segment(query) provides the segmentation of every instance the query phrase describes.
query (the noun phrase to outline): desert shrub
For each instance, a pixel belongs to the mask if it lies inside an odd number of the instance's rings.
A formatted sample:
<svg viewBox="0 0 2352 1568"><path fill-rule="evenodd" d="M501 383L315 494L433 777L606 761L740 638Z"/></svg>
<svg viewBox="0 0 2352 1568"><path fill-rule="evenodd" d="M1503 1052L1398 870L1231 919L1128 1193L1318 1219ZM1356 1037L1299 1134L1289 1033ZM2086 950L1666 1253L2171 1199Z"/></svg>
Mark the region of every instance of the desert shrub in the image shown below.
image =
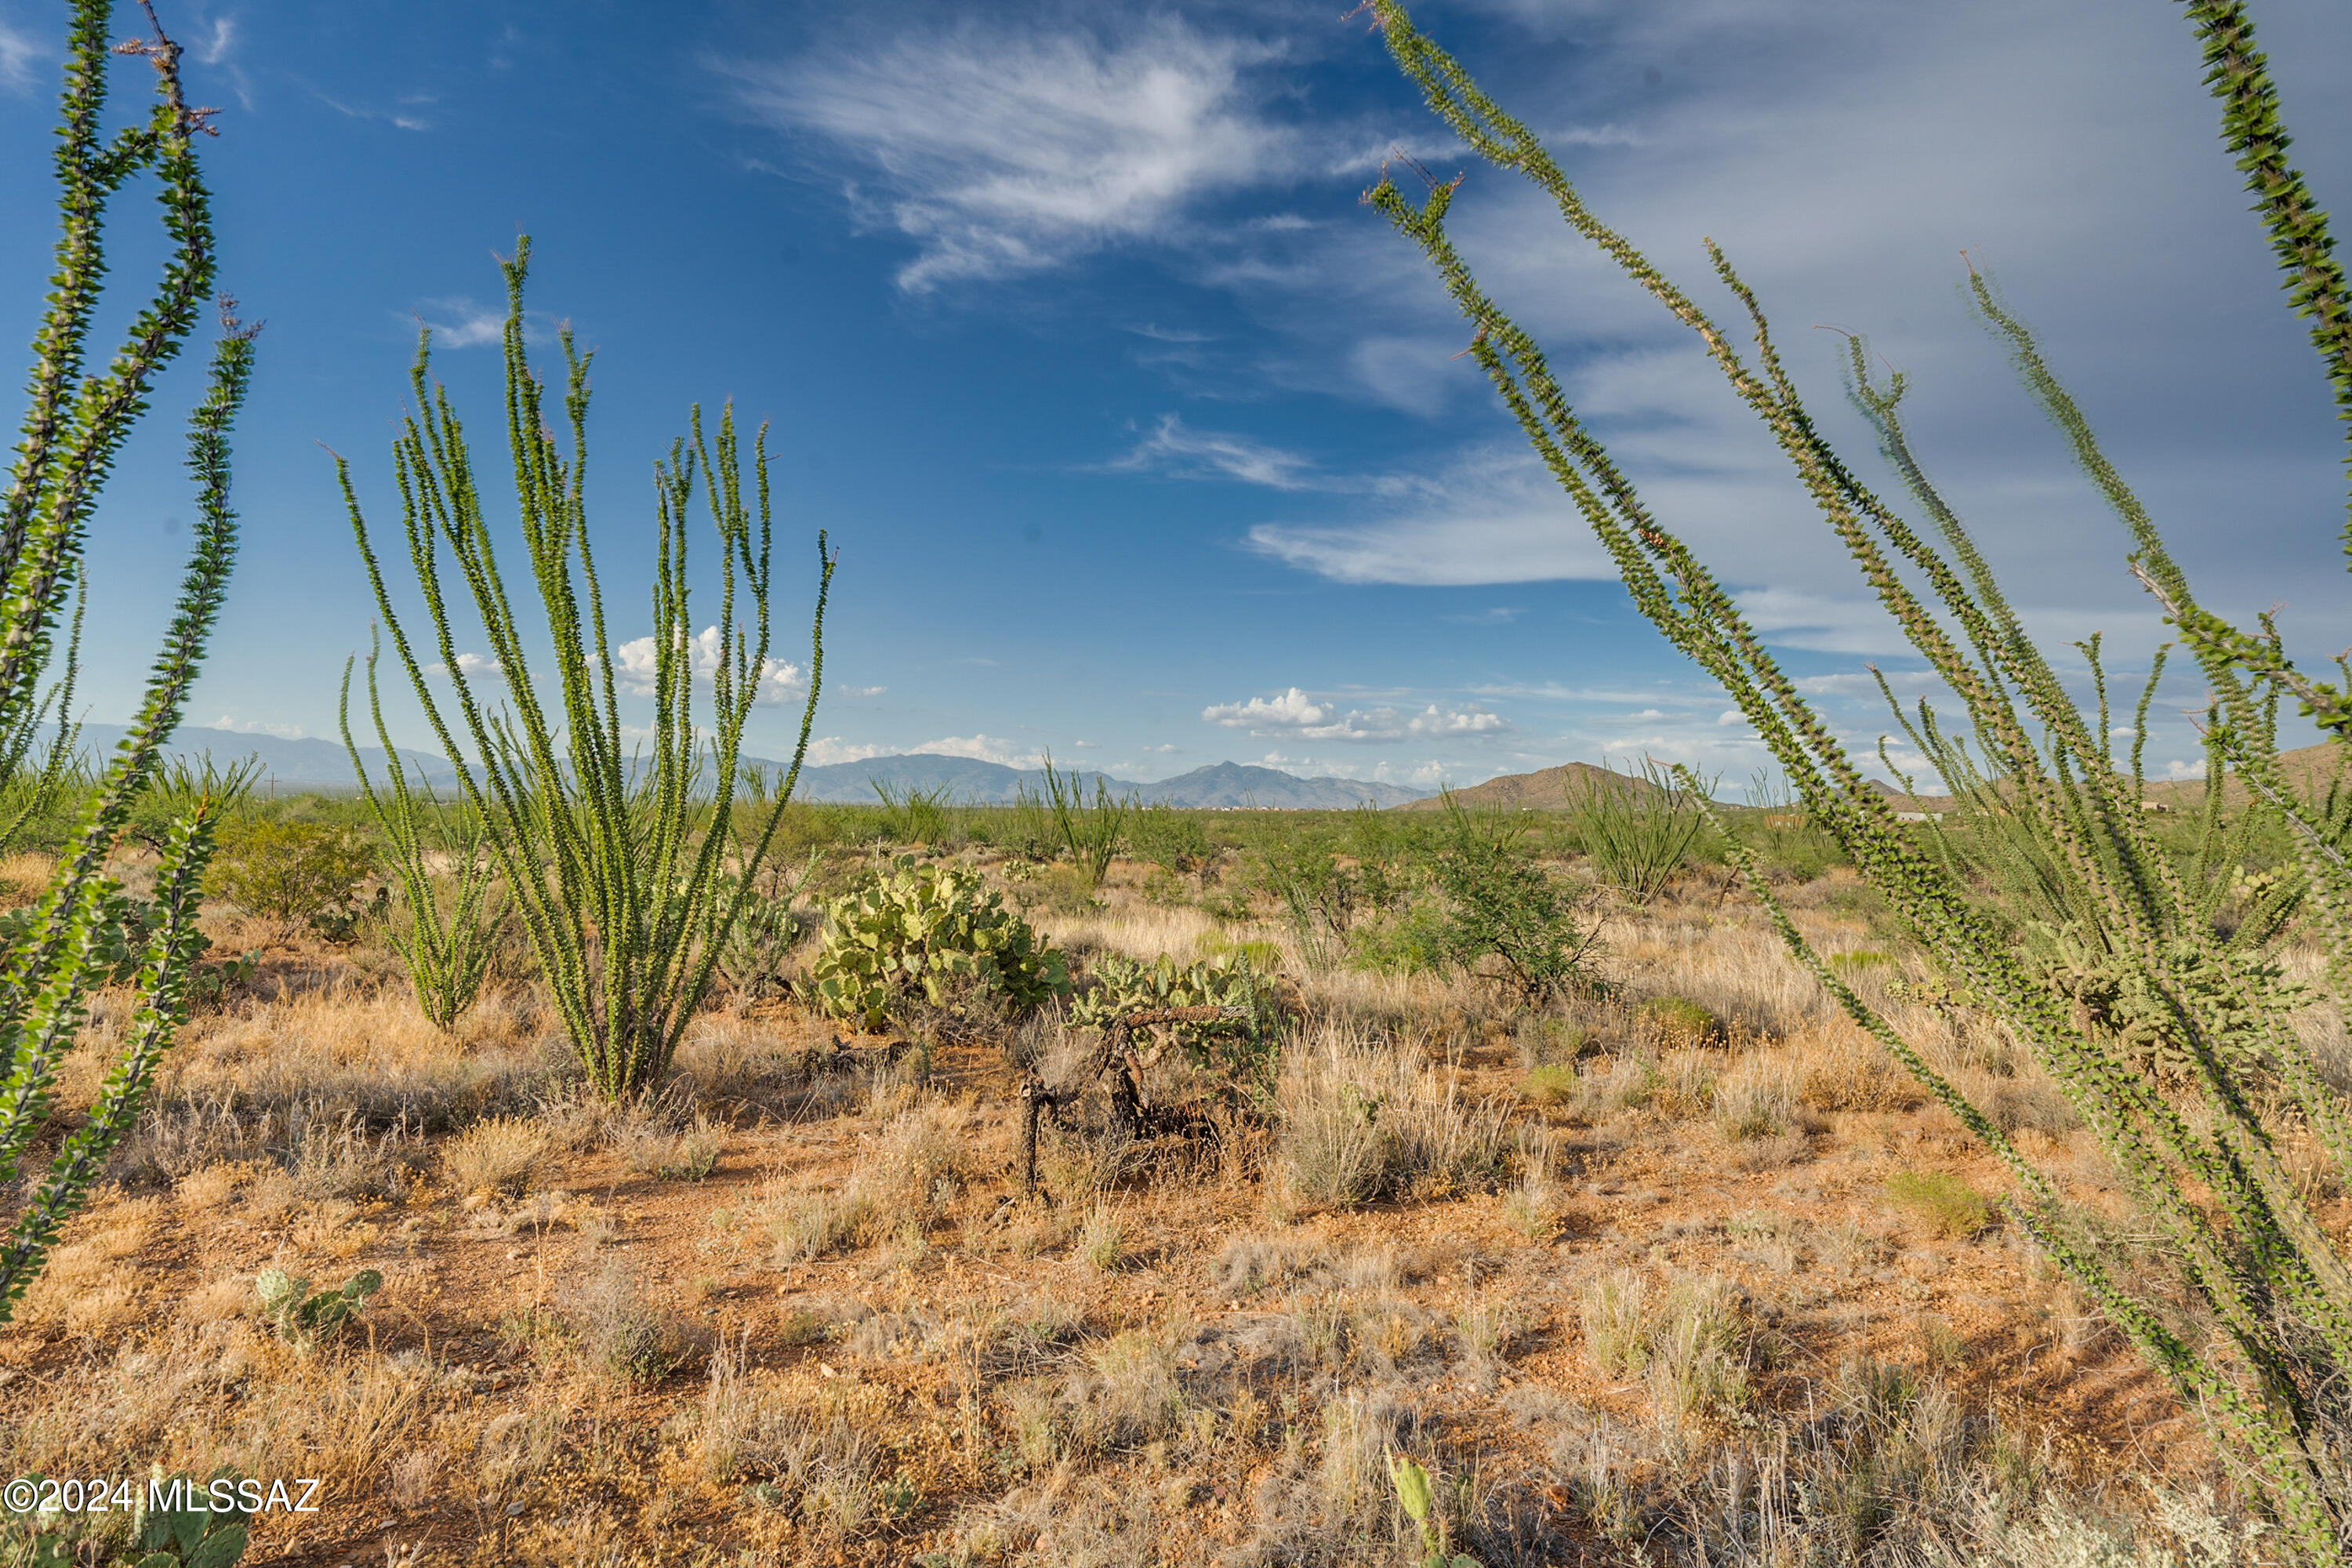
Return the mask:
<svg viewBox="0 0 2352 1568"><path fill-rule="evenodd" d="M1467 1104L1451 1078L1444 1080L1393 1047L1351 1038L1332 1028L1309 1047L1286 1053L1276 1096L1282 1121L1277 1154L1292 1194L1305 1201L1343 1208L1398 1194L1441 1196L1468 1191L1492 1191L1505 1179L1512 1149L1507 1107L1500 1100Z"/></svg>
<svg viewBox="0 0 2352 1568"><path fill-rule="evenodd" d="M350 828L301 820L250 818L224 828L207 889L250 914L276 920L304 921L352 904L358 885L375 870L376 847L363 836Z"/></svg>
<svg viewBox="0 0 2352 1568"><path fill-rule="evenodd" d="M2091 691L2035 643L1969 529L1924 466L1901 408L1906 378L1882 373L1860 335L1844 341L1845 388L1911 502L1909 517L1869 487L1804 405L1760 300L1720 247L1706 257L1750 330L1745 344L1590 206L1537 136L1412 23L1401 0L1370 0L1390 51L1443 121L1496 167L1530 181L1568 226L1704 344L1714 367L1790 459L1793 477L1909 643L1956 698L1958 712L1896 709L1905 738L1941 777L1958 821L1905 824L1717 577L1583 424L1545 353L1465 267L1445 225L1459 184L1439 184L1416 206L1385 176L1367 199L1423 252L1474 331L1469 349L1614 562L1643 616L1717 680L1763 737L1814 822L1841 844L1898 930L2016 1038L2074 1103L2132 1191L2155 1277L2120 1274L2051 1177L1815 951L1752 858L1734 844L1731 857L1797 960L2005 1166L2016 1190L2007 1207L2201 1417L2229 1468L2265 1496L2287 1552L2341 1564L2352 1484L2325 1456L2344 1444L2339 1389L2352 1371L2352 1268L2280 1163L2278 1138L2298 1122L2322 1131L2337 1163L2352 1169L2352 1133L2340 1096L2293 1022L2302 999L2274 964L2294 907L2308 900L2336 996L2352 995L2352 863L2344 857L2352 797L2291 778L2280 761L2279 705L2292 700L2332 739L2338 773L2352 739L2352 693L2294 665L2269 616L2246 630L2207 607L2053 364L2040 337L1972 268L1966 297L2127 538L2128 566L2196 664L2208 707L2203 829L2184 865L2144 809L2143 738L2164 670L2152 659L2131 726L2116 727L2096 633L2081 644ZM2275 84L2237 0L2189 0L2223 132L2336 399L2352 405L2352 299L2325 211L2291 162ZM2243 871L2265 867L2244 824L2265 816L2294 855L2290 875L2248 897L2233 890ZM2103 1017L2069 987L2084 980L2129 1006ZM1963 857L1980 839L1987 878Z"/></svg>
<svg viewBox="0 0 2352 1568"><path fill-rule="evenodd" d="M623 1383L646 1384L658 1382L705 1349L705 1336L667 1302L672 1295L631 1264L616 1258L586 1281L572 1288L562 1308L576 1337L580 1355L591 1368Z"/></svg>
<svg viewBox="0 0 2352 1568"><path fill-rule="evenodd" d="M486 1193L511 1197L521 1196L529 1190L549 1152L551 1140L545 1128L521 1118L494 1117L472 1124L446 1142L442 1153L444 1169L453 1187L462 1194Z"/></svg>
<svg viewBox="0 0 2352 1568"><path fill-rule="evenodd" d="M194 334L218 277L209 197L194 147L207 121L184 102L180 47L161 32L115 43L109 0L78 0L64 44L54 163L60 223L0 530L0 848L69 795L79 798L34 925L0 950L0 1072L8 1102L0 1116L0 1188L10 1194L0 1259L0 1322L40 1271L48 1251L127 1132L184 1016L183 984L194 961L190 944L224 798L170 791L163 760L218 618L236 547L228 437L249 384L254 335L220 300L222 331L188 426L186 457L199 516L178 596L125 739L92 780L71 776L79 637L88 593L86 542L110 473L151 404L162 374ZM156 847L155 900L165 912L142 975L142 1006L114 1045L98 1093L68 1110L57 1092L59 1068L76 1050L99 970L89 941L110 884L106 863L142 803L169 806ZM108 290L110 201L144 176L153 176L163 235L133 250L156 279L143 303ZM152 68L152 102L120 128L109 127L106 100L116 64L110 55L142 57ZM46 1169L37 1175L22 1167L33 1148ZM110 353L100 332L123 333Z"/></svg>
<svg viewBox="0 0 2352 1568"><path fill-rule="evenodd" d="M671 1106L633 1106L607 1119L605 1136L628 1170L669 1181L701 1182L715 1169L724 1148L723 1127L705 1113L697 1113L688 1121Z"/></svg>
<svg viewBox="0 0 2352 1568"><path fill-rule="evenodd" d="M778 1263L814 1259L845 1243L869 1245L910 1228L919 1233L951 1198L963 1179L968 1153L959 1114L949 1107L928 1103L905 1111L889 1121L837 1190L800 1194L786 1198L770 1216Z"/></svg>
<svg viewBox="0 0 2352 1568"><path fill-rule="evenodd" d="M1454 931L1440 900L1416 897L1386 916L1363 922L1350 935L1348 951L1349 963L1357 969L1381 974L1410 975L1444 970L1452 961L1455 951L1451 940Z"/></svg>
<svg viewBox="0 0 2352 1568"><path fill-rule="evenodd" d="M1896 1206L1916 1216L1937 1235L1964 1239L1983 1230L1991 1219L1991 1203L1988 1197L1948 1173L1927 1171L1901 1171L1891 1176L1885 1184L1888 1197Z"/></svg>
<svg viewBox="0 0 2352 1568"><path fill-rule="evenodd" d="M495 861L572 1049L600 1095L618 1101L656 1088L716 978L718 953L746 900L726 878L756 881L799 773L822 686L824 608L835 561L820 531L806 695L793 759L771 792L762 773L739 766L744 725L782 669L772 657L772 514L765 431L756 437L749 485L731 405L721 411L713 454L698 407L654 475L658 524L647 650L654 700L650 732L624 733L615 692L616 671L583 500L590 395L586 363L563 329L565 446L545 407L547 384L529 363L523 305L530 245L524 235L501 266L509 301L503 337L505 404L522 539L542 619L527 630L506 587L467 443L450 396L430 383L430 331L421 329L410 380L415 403L394 441L404 542L429 614L429 637L413 638L389 588L347 460L335 458L337 478L381 621ZM698 500L718 532L718 620L698 630L688 595L688 536ZM454 659L458 607L468 600L491 658L472 676ZM444 550L460 564L463 595L443 594ZM439 647L445 665L429 679L418 645ZM506 701L478 700L476 680L502 683Z"/></svg>
<svg viewBox="0 0 2352 1568"><path fill-rule="evenodd" d="M1708 1009L1686 998L1672 995L1646 998L1637 1009L1637 1016L1654 1032L1662 1044L1672 1046L1698 1046L1713 1040L1722 1033L1722 1024Z"/></svg>
<svg viewBox="0 0 2352 1568"><path fill-rule="evenodd" d="M1157 803L1133 810L1128 817L1127 838L1129 853L1136 858L1149 860L1171 871L1191 870L1209 859L1213 852L1198 816Z"/></svg>
<svg viewBox="0 0 2352 1568"><path fill-rule="evenodd" d="M815 998L826 1013L877 1029L897 1005L918 994L934 1006L950 1006L965 991L1000 996L1015 1007L1033 1007L1070 989L1064 954L1041 942L1029 923L1003 907L1002 895L987 887L977 872L950 865L919 865L906 856L886 869L873 868L827 910L820 948L809 972Z"/></svg>
<svg viewBox="0 0 2352 1568"><path fill-rule="evenodd" d="M1474 810L1447 795L1444 825L1429 872L1444 902L1437 945L1448 963L1503 986L1524 1003L1553 1001L1593 990L1598 983L1589 964L1597 952L1601 922L1586 915L1584 891L1551 874L1530 852L1526 825L1496 810Z"/></svg>
<svg viewBox="0 0 2352 1568"><path fill-rule="evenodd" d="M1579 1096L1580 1081L1575 1067L1566 1064L1550 1064L1538 1067L1526 1075L1517 1087L1519 1096L1534 1104L1550 1106L1571 1102Z"/></svg>

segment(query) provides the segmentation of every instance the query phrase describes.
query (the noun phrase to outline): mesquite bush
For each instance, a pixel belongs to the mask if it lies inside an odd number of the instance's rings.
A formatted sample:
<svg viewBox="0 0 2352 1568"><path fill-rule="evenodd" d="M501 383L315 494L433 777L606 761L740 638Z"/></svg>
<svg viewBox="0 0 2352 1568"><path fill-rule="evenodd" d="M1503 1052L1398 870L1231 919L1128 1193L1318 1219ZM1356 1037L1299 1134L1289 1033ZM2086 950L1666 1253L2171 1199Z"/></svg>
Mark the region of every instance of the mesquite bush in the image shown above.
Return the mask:
<svg viewBox="0 0 2352 1568"><path fill-rule="evenodd" d="M569 456L541 414L547 388L528 363L522 310L530 240L502 264L509 305L503 335L508 434L523 535L554 664L560 707L551 710L530 669L535 650L502 581L461 425L445 390L429 382L430 331L422 331L411 378L416 405L394 445L404 532L438 661L431 672L396 608L344 458L334 458L346 509L386 633L497 862L572 1047L598 1091L614 1100L639 1096L660 1083L692 1015L710 990L721 949L751 894L805 754L821 683L824 611L834 564L821 531L806 700L790 771L746 832L734 825L743 730L761 692L782 674L770 658L771 498L764 428L754 442L755 525L747 501L731 407L721 415L714 456L698 411L656 472L658 531L649 637L627 651L645 654L653 705L650 742L641 752L622 724L615 664L586 517L588 361L562 331ZM700 636L690 621L687 534L698 486L718 532L721 570L720 614ZM444 578L444 551L455 563L481 628L505 706L488 709L457 650L457 613ZM707 718L696 714L697 674L707 674L712 695ZM751 600L749 625L739 619L739 595ZM465 744L444 710L454 701Z"/></svg>
<svg viewBox="0 0 2352 1568"><path fill-rule="evenodd" d="M1694 300L1591 209L1536 137L1414 26L1396 0L1370 0L1390 51L1440 118L1489 163L1533 182L1567 222L1696 337L1738 399L1767 426L1813 503L1908 639L1961 700L1975 764L1925 704L1910 721L1979 834L2031 875L1974 879L1933 832L1910 832L1779 666L1738 605L1580 420L1538 344L1480 288L1444 227L1459 180L1412 205L1384 174L1367 200L1422 250L1473 328L1470 348L1548 467L1611 553L1638 607L1679 648L1717 678L1794 782L1811 818L1834 837L1948 978L2032 1052L2097 1139L2136 1200L2142 1251L2129 1258L1807 944L1736 837L1728 850L1800 963L2009 1167L2011 1219L2053 1257L2206 1422L2219 1450L2276 1521L2283 1544L2311 1562L2343 1563L2352 1516L2352 1265L2314 1216L2275 1143L2287 1131L2308 1133L2352 1174L2352 1110L2323 1076L2289 1016L2298 1003L2260 941L2240 943L2158 840L2130 773L2112 755L2103 674L2089 714L2027 634L1969 532L1929 478L1898 412L1903 379L1874 380L1861 341L1850 341L1849 391L1928 525L1920 529L1860 479L1810 416L1773 341L1764 308L1719 247L1706 246L1715 274L1748 320L1753 359ZM2209 689L2216 808L2235 774L2250 803L2293 830L2313 933L2326 944L2337 998L2352 994L2352 813L2337 795L2301 795L2277 764L2276 705L2292 698L2338 739L2352 737L2352 698L2296 670L2270 624L2251 634L2202 609L2139 502L2049 366L2032 331L1973 273L1971 300L2129 536L2129 566L2196 658ZM2352 420L2352 307L2322 211L2287 159L2274 92L2242 6L2231 0L2188 0L2224 128L2345 416ZM2063 964L2023 936L2038 921L2075 950ZM2094 981L2111 1006L2083 1004Z"/></svg>
<svg viewBox="0 0 2352 1568"><path fill-rule="evenodd" d="M0 523L0 735L12 733L38 705L61 608L79 582L89 521L110 468L148 403L154 378L194 334L216 276L209 200L194 150L208 111L189 109L181 93L180 50L161 29L112 51L142 58L154 68L153 100L144 117L108 136L100 127L109 83L109 0L77 0L68 37L57 161L62 217L53 285L34 344L32 383ZM247 388L254 332L238 325L222 300L223 334L213 355L205 395L191 416L187 462L196 485L198 523L179 599L131 730L82 806L48 888L24 923L0 935L0 1189L15 1184L26 1151L53 1126L57 1072L85 1021L87 990L118 964L100 938L120 926L107 858L158 770L218 616L237 540L229 503L228 432ZM5 1320L137 1113L185 1012L184 990L201 938L194 923L219 804L199 795L165 832L134 980L140 1002L110 1072L21 1205L0 1252L0 1321ZM145 172L159 181L167 250L152 293L99 371L89 370L106 267L102 224L110 199Z"/></svg>

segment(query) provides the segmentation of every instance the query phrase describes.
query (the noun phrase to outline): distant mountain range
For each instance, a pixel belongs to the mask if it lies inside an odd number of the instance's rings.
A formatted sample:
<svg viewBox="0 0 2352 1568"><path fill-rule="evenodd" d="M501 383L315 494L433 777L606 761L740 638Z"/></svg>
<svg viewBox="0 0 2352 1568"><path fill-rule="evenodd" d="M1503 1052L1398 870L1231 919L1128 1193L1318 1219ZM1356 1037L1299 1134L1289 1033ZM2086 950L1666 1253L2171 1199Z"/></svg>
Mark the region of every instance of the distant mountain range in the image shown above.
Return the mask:
<svg viewBox="0 0 2352 1568"><path fill-rule="evenodd" d="M279 786L304 789L356 790L350 755L339 740L289 739L266 734L183 725L174 732L169 753L194 764L207 755L221 767L249 757L257 758L268 778ZM92 763L103 763L128 733L128 726L86 722L79 727L79 745ZM433 784L454 784L457 775L446 760L436 754L403 748L399 753L415 779L419 771ZM373 778L385 776L385 753L381 747L364 746L360 751Z"/></svg>
<svg viewBox="0 0 2352 1568"><path fill-rule="evenodd" d="M1304 779L1278 770L1226 762L1153 783L1129 782L1092 771L1076 775L1090 798L1098 779L1117 796L1192 809L1348 809L1367 803L1384 807L1420 799L1424 792L1391 784L1324 777ZM877 781L894 790L946 791L956 803L1011 804L1024 788L1034 796L1044 794L1044 773L971 759L931 753L911 753L803 768L795 796L814 802L874 803Z"/></svg>
<svg viewBox="0 0 2352 1568"><path fill-rule="evenodd" d="M1416 800L1425 793L1390 784L1326 777L1305 779L1271 768L1223 763L1156 783L1135 783L1092 772L1076 774L1090 799L1099 778L1115 796L1191 808L1347 809L1367 802L1384 807ZM916 752L803 769L795 798L814 802L874 804L877 779L895 790L944 791L957 804L1010 804L1023 788L1042 796L1044 773L957 756ZM350 756L338 740L301 739L184 725L175 733L170 753L194 763L208 754L217 765L257 757L270 781L279 788L354 790ZM128 732L127 726L85 722L79 736L82 751L92 762L102 762ZM436 785L455 784L456 773L445 758L404 747L399 753L412 773ZM360 749L373 776L383 777L386 757L381 747ZM781 772L782 763L768 759L746 759Z"/></svg>

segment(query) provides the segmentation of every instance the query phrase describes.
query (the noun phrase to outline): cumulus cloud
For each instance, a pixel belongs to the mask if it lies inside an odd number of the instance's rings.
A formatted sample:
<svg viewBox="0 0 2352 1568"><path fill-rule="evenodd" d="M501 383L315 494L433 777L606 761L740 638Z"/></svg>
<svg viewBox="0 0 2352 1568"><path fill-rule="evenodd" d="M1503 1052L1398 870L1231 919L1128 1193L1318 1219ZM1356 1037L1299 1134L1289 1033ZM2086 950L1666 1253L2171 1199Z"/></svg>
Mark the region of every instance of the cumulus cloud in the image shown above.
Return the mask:
<svg viewBox="0 0 2352 1568"><path fill-rule="evenodd" d="M914 30L881 44L825 48L785 63L709 62L734 85L744 111L779 131L817 135L846 150L864 170L848 193L874 226L894 228L915 243L919 254L896 275L901 289L919 294L950 281L1000 279L1054 268L1108 246L1167 234L1193 200L1211 191L1247 186L1288 171L1297 159L1294 135L1259 114L1244 78L1271 56L1261 45L1208 34L1164 15L1141 23L1126 37L1024 28L996 16L985 26Z"/></svg>
<svg viewBox="0 0 2352 1568"><path fill-rule="evenodd" d="M292 740L305 738L305 731L301 726L290 723L239 719L225 713L212 721L211 728L227 731L242 734L267 735L277 738Z"/></svg>
<svg viewBox="0 0 2352 1568"><path fill-rule="evenodd" d="M821 737L811 739L804 760L807 764L820 766L864 761L878 755L888 754L888 748L873 743L848 743L837 737Z"/></svg>
<svg viewBox="0 0 2352 1568"><path fill-rule="evenodd" d="M919 752L962 757L1030 770L1040 765L1043 757L1034 750L1023 748L1020 743L982 733L965 737L947 737L924 742L911 750Z"/></svg>
<svg viewBox="0 0 2352 1568"><path fill-rule="evenodd" d="M655 640L650 635L627 641L616 648L617 676L623 688L636 696L653 695L657 666ZM760 705L773 705L794 700L805 688L805 678L799 665L769 658L762 660L754 701ZM707 684L714 676L725 651L718 626L709 626L688 642L686 648L695 680Z"/></svg>
<svg viewBox="0 0 2352 1568"><path fill-rule="evenodd" d="M1211 705L1202 710L1202 720L1259 737L1368 743L1394 742L1414 737L1481 738L1507 734L1514 727L1499 714L1477 708L1444 708L1433 703L1416 712L1390 706L1343 710L1334 703L1311 698L1299 688L1292 687L1272 697L1254 697L1240 702Z"/></svg>
<svg viewBox="0 0 2352 1568"><path fill-rule="evenodd" d="M495 675L502 672L502 664L486 655L468 651L457 654L457 667L459 673L469 679L485 675ZM446 676L450 672L447 664L436 661L425 667L425 674Z"/></svg>

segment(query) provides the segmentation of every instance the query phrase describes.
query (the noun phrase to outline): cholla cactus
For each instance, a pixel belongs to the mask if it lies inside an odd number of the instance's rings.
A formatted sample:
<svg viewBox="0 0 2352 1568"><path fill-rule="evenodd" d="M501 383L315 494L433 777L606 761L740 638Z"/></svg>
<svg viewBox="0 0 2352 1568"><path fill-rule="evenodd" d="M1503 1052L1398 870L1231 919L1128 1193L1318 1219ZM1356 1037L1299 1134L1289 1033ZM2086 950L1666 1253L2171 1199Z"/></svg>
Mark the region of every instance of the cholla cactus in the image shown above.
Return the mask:
<svg viewBox="0 0 2352 1568"><path fill-rule="evenodd" d="M27 410L0 517L0 731L36 705L64 598L78 578L89 520L106 475L147 402L153 379L194 331L215 273L207 200L193 147L209 112L184 104L178 72L180 51L161 31L113 52L145 57L156 74L149 115L107 139L100 131L109 59L107 0L77 0L68 40L57 163L63 216L52 289L37 336ZM157 771L217 616L234 554L237 529L228 504L228 429L244 395L251 364L251 331L238 327L223 301L224 335L214 354L207 393L192 416L188 462L197 483L198 525L178 605L135 722L82 811L51 885L23 928L0 940L0 1188L16 1182L25 1153L50 1121L58 1068L84 1022L86 989L110 961L102 947L114 886L103 872L109 852ZM79 1127L66 1137L0 1246L0 1321L38 1272L56 1237L130 1127L184 1014L185 984L201 940L194 922L218 803L199 797L163 838L154 911L136 971L141 1001L120 1056ZM85 371L105 268L100 225L108 201L142 171L157 176L170 251L155 292L99 374Z"/></svg>

